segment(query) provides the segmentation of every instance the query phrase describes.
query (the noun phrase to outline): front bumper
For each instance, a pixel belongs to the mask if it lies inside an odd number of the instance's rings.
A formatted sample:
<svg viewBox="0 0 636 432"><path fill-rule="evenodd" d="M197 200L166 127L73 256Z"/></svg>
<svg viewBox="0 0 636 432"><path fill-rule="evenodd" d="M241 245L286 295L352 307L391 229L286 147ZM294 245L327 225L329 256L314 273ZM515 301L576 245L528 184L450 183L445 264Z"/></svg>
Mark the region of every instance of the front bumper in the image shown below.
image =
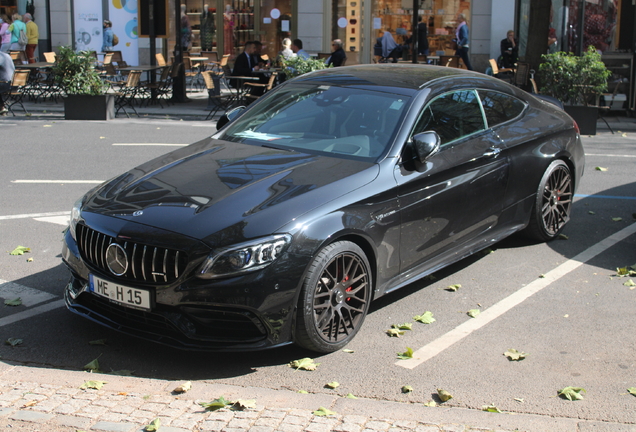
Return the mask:
<svg viewBox="0 0 636 432"><path fill-rule="evenodd" d="M121 281L84 261L72 236L67 231L63 248L63 260L71 272L71 277L65 289L65 301L69 310L101 325L132 336L184 350L209 351L239 351L264 349L292 343L295 310L298 290L308 258L299 256L287 255L263 270L239 277L216 280L203 280L187 274L169 286L142 286L151 292L152 306L150 310L133 309L97 295L89 290L89 273L130 287L130 281Z"/></svg>

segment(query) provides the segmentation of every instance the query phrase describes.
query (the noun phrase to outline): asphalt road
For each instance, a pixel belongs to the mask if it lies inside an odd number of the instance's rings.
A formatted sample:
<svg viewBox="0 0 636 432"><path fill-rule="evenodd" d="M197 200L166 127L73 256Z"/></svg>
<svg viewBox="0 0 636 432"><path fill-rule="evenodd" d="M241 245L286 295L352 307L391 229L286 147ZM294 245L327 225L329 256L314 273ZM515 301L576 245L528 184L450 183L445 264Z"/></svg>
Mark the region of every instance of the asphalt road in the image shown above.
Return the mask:
<svg viewBox="0 0 636 432"><path fill-rule="evenodd" d="M144 161L211 134L215 128L207 123L148 120L99 122L20 120L0 120L0 298L22 297L29 304L15 307L0 305L0 339L19 338L24 342L18 346L0 345L0 361L40 367L78 370L97 357L103 371L132 371L136 376L181 380L204 380L235 385L355 395L375 399L427 403L440 387L454 396L446 405L478 409L491 404L504 411L631 423L636 422L636 398L626 391L636 385L636 361L634 341L636 290L624 285L628 278L615 278L616 268L636 264L636 177L633 169L636 156L636 133L584 137L587 159L586 171L575 202L572 220L564 232L568 238L538 245L515 236L493 246L491 253L471 257L435 274L435 279L415 283L376 301L360 333L348 347L354 351L317 356L292 346L257 353L211 354L183 352L144 342L110 331L66 311L60 300L68 275L60 259L63 225L75 200L101 180L108 179ZM289 361L310 356L320 365L315 372L296 371L288 367ZM568 386L585 388L584 400L572 402L557 397L557 391ZM394 324L413 323L413 329L397 339L384 333ZM511 348L528 353L525 361L511 362L502 354ZM412 317L431 310L437 321L428 325L413 322ZM416 361L402 363L395 354L409 347L416 351ZM12 256L8 253L19 245L31 248L29 255ZM324 386L332 380L341 383L334 391ZM466 314L473 308L482 312L476 319ZM107 339L107 345L89 345L89 341ZM455 293L444 289L452 284L462 284ZM412 393L401 393L404 385L412 386Z"/></svg>

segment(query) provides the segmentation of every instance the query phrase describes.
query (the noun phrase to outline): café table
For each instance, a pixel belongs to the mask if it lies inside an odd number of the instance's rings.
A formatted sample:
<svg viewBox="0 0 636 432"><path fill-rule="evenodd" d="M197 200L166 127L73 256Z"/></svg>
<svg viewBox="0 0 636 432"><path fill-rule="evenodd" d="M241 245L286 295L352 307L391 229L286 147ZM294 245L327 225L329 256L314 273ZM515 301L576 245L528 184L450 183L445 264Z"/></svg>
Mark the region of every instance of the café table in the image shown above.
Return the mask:
<svg viewBox="0 0 636 432"><path fill-rule="evenodd" d="M51 62L37 62L33 63L28 63L16 66L16 69L25 69L30 70L28 83L23 93L27 96L36 103L40 97L46 98L46 96L50 96L54 98L59 94L60 90L54 81L50 69L56 64ZM44 76L45 77L40 76L40 71Z"/></svg>

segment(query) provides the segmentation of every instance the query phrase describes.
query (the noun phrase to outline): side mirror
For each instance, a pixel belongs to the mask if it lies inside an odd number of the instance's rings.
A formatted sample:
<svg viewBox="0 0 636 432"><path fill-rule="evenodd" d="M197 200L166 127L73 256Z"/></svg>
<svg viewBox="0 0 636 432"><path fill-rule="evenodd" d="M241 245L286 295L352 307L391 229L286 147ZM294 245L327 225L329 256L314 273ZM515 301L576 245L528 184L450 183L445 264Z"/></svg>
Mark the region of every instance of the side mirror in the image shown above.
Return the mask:
<svg viewBox="0 0 636 432"><path fill-rule="evenodd" d="M415 154L415 158L421 163L423 163L438 151L440 147L441 140L438 134L433 131L427 131L415 135L412 139L413 145L413 150Z"/></svg>
<svg viewBox="0 0 636 432"><path fill-rule="evenodd" d="M218 120L216 126L217 130L219 130L223 127L228 123L239 117L246 108L245 106L238 106L229 111L225 112Z"/></svg>

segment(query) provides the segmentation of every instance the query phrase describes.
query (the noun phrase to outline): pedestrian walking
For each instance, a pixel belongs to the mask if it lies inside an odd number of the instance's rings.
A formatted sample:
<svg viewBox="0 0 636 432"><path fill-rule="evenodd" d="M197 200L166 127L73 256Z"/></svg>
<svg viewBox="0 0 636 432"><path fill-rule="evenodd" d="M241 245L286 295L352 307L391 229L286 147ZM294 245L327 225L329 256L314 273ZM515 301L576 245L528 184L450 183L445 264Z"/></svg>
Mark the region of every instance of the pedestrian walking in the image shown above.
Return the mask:
<svg viewBox="0 0 636 432"><path fill-rule="evenodd" d="M456 42L457 44L456 55L460 57L468 70L473 70L472 66L469 59L468 53L469 47L469 43L468 39L469 35L469 31L464 14L461 13L457 15L457 22L459 23L456 29Z"/></svg>
<svg viewBox="0 0 636 432"><path fill-rule="evenodd" d="M15 51L25 51L27 43L26 36L26 25L22 20L22 16L16 13L11 16L13 21L8 30L11 32L11 43L10 50ZM23 35L21 34L23 31Z"/></svg>
<svg viewBox="0 0 636 432"><path fill-rule="evenodd" d="M37 24L33 20L33 16L29 13L24 13L23 18L26 28L26 34L28 39L25 51L29 63L36 63L35 55L35 51L38 45L39 34L39 30Z"/></svg>
<svg viewBox="0 0 636 432"><path fill-rule="evenodd" d="M11 21L6 14L0 14L0 30L1 42L0 51L7 53L9 52L11 44L11 32L8 30L11 23Z"/></svg>
<svg viewBox="0 0 636 432"><path fill-rule="evenodd" d="M112 22L108 20L104 20L103 25L103 41L102 52L113 51L113 42L114 34L112 28Z"/></svg>

